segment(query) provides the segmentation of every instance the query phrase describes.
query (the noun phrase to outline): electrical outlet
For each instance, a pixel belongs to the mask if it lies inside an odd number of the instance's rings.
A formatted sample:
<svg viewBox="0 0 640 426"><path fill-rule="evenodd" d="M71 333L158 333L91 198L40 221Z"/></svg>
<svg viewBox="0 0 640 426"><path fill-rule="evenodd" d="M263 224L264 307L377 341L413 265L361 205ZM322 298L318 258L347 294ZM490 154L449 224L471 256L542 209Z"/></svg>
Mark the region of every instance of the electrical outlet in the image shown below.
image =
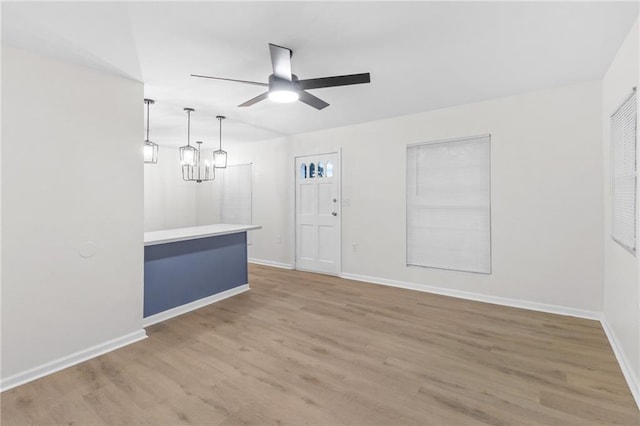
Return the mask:
<svg viewBox="0 0 640 426"><path fill-rule="evenodd" d="M354 253L358 253L358 244L352 244L352 252Z"/></svg>
<svg viewBox="0 0 640 426"><path fill-rule="evenodd" d="M281 236L280 235L276 235L275 238L275 243L277 244L281 244L282 242Z"/></svg>

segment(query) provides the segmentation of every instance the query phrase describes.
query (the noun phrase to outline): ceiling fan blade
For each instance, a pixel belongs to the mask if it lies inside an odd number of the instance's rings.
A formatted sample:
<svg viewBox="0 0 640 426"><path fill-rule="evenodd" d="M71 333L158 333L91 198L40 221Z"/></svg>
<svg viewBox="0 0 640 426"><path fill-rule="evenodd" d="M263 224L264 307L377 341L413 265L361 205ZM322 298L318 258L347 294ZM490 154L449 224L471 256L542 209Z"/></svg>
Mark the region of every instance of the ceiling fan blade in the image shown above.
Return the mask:
<svg viewBox="0 0 640 426"><path fill-rule="evenodd" d="M243 80L215 77L202 75L191 74L192 77L204 78L218 80L229 81L243 83L261 86L265 87L269 87L267 83L256 82Z"/></svg>
<svg viewBox="0 0 640 426"><path fill-rule="evenodd" d="M292 52L290 49L272 44L270 42L269 47L274 76L288 81L292 80L291 64L291 60Z"/></svg>
<svg viewBox="0 0 640 426"><path fill-rule="evenodd" d="M268 96L268 92L265 92L237 106L240 107L246 107L250 106L267 98Z"/></svg>
<svg viewBox="0 0 640 426"><path fill-rule="evenodd" d="M320 78L300 80L297 83L298 87L303 90L330 87L349 85L368 83L370 83L370 73L362 73L360 74L355 74Z"/></svg>
<svg viewBox="0 0 640 426"><path fill-rule="evenodd" d="M299 100L304 103L313 107L320 110L330 105L328 103L315 96L308 93L304 91L300 90L299 93Z"/></svg>

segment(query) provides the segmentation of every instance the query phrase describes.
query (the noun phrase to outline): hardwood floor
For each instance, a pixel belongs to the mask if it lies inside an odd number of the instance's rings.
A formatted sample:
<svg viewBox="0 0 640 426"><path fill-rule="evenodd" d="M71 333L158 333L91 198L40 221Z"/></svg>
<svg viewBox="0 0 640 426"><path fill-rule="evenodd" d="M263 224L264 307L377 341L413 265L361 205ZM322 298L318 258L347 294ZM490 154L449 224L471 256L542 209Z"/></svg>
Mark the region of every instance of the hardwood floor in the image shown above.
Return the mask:
<svg viewBox="0 0 640 426"><path fill-rule="evenodd" d="M306 273L250 265L251 291L148 328L148 339L1 394L2 425L45 424L94 425L102 424L203 425L276 424L305 425L561 425L640 424L640 415L599 322L492 305Z"/></svg>

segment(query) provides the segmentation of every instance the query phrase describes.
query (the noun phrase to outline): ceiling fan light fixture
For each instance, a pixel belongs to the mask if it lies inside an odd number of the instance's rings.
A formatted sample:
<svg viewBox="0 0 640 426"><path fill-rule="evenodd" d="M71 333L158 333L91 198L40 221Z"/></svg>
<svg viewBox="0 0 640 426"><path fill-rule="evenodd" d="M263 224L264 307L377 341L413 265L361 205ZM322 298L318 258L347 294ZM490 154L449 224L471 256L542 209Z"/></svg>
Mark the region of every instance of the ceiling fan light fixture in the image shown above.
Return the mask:
<svg viewBox="0 0 640 426"><path fill-rule="evenodd" d="M299 98L299 94L298 89L294 82L290 80L286 80L272 75L269 78L269 86L268 97L271 101L279 103L288 103L297 101Z"/></svg>
<svg viewBox="0 0 640 426"><path fill-rule="evenodd" d="M290 103L299 100L299 92L289 89L280 89L278 90L269 90L268 97L271 101L279 103Z"/></svg>

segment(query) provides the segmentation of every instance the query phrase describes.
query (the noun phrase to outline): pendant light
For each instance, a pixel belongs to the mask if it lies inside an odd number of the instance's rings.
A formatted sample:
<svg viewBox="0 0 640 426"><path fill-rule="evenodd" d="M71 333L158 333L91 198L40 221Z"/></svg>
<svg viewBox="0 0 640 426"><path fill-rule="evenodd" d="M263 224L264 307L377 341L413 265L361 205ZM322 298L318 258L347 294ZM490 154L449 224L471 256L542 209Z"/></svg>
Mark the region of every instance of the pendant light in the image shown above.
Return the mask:
<svg viewBox="0 0 640 426"><path fill-rule="evenodd" d="M227 152L222 149L222 121L227 117L219 115L215 117L219 120L219 149L213 152L213 163L215 168L227 168Z"/></svg>
<svg viewBox="0 0 640 426"><path fill-rule="evenodd" d="M184 108L184 111L186 111L188 116L188 122L187 145L183 146L179 148L181 165L191 167L195 166L196 160L196 155L197 151L196 148L190 145L190 116L191 112L196 111L192 108Z"/></svg>
<svg viewBox="0 0 640 426"><path fill-rule="evenodd" d="M150 140L149 139L149 105L155 103L155 100L145 98L144 101L147 107L146 135L146 138L144 142L143 155L144 159L144 163L151 164L156 164L158 160L158 156L159 146Z"/></svg>
<svg viewBox="0 0 640 426"><path fill-rule="evenodd" d="M191 108L184 108L188 116L188 142L186 146L180 147L180 159L182 167L182 177L184 181L193 181L199 183L206 181L213 181L215 178L215 168L212 162L207 160L201 165L201 149L202 141L195 141L198 146L197 148L190 145L190 114L195 110Z"/></svg>

